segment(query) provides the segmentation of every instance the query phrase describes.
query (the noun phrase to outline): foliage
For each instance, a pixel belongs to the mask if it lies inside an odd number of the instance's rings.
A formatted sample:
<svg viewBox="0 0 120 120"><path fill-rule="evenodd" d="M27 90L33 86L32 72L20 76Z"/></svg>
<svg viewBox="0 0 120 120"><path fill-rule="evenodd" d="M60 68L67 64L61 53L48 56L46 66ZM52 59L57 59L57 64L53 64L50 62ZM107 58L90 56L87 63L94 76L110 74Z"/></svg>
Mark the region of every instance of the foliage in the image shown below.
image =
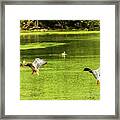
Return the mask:
<svg viewBox="0 0 120 120"><path fill-rule="evenodd" d="M54 30L58 29L63 31L68 30L74 30L72 31L78 30L93 31L99 31L100 29L100 21L98 20L20 20L20 25L21 31L23 30L38 31L43 31Z"/></svg>

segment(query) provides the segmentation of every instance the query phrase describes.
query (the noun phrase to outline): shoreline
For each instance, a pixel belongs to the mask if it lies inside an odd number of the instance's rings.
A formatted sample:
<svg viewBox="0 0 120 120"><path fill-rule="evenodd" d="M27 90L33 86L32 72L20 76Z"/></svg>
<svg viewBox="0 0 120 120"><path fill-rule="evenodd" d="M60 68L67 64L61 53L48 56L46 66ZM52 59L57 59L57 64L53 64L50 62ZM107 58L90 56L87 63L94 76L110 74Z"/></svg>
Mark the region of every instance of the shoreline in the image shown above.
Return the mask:
<svg viewBox="0 0 120 120"><path fill-rule="evenodd" d="M100 31L47 31L45 32L41 31L43 32L39 31L25 31L27 32L23 31L25 32L21 31L20 34L21 35L63 35L72 34L70 35L74 34L72 35L77 34L89 34L100 33Z"/></svg>

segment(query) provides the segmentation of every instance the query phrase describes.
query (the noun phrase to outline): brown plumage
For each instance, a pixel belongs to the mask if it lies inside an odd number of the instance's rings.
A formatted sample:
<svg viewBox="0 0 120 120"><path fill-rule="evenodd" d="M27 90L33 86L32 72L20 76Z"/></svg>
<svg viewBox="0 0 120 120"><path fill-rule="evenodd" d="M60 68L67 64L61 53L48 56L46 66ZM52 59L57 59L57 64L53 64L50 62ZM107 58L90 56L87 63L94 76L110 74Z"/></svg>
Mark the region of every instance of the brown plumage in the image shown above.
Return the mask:
<svg viewBox="0 0 120 120"><path fill-rule="evenodd" d="M25 63L24 61L24 64L19 64L22 66L27 66L31 68L32 70L32 74L37 73L38 76L39 74L39 68L40 68L44 65L48 63L46 61L42 59L36 58L32 63L28 62L30 63Z"/></svg>

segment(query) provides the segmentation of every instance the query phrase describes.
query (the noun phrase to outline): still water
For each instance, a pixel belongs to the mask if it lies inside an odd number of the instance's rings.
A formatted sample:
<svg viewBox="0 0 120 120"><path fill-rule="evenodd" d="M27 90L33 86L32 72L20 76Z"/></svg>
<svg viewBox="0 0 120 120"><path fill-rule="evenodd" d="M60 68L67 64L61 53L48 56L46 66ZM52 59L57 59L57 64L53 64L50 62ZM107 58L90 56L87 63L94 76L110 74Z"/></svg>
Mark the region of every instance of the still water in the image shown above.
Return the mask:
<svg viewBox="0 0 120 120"><path fill-rule="evenodd" d="M21 35L20 40L20 45L25 46L36 43L37 44L41 44L41 46L44 44L48 44L48 46L44 47L40 47L34 48L34 47L27 49L21 49L20 53L21 57L21 60L25 59L29 59L29 61L37 57L39 58L50 59L61 59L61 54L65 51L66 54L65 59L72 59L79 58L77 59L86 58L99 58L100 56L100 41L99 34L86 34L82 35ZM60 44L61 43L63 44ZM54 45L51 45L52 44Z"/></svg>

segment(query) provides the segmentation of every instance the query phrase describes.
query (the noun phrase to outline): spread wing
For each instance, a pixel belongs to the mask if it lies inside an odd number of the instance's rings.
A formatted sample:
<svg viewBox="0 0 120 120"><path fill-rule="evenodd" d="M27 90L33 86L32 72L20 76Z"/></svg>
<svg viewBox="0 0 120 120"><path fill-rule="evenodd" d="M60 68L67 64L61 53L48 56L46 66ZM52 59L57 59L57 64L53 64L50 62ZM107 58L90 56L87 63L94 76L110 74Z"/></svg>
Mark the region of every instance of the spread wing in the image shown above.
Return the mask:
<svg viewBox="0 0 120 120"><path fill-rule="evenodd" d="M41 67L43 65L48 63L44 60L39 58L37 58L33 61L32 65L37 69Z"/></svg>

